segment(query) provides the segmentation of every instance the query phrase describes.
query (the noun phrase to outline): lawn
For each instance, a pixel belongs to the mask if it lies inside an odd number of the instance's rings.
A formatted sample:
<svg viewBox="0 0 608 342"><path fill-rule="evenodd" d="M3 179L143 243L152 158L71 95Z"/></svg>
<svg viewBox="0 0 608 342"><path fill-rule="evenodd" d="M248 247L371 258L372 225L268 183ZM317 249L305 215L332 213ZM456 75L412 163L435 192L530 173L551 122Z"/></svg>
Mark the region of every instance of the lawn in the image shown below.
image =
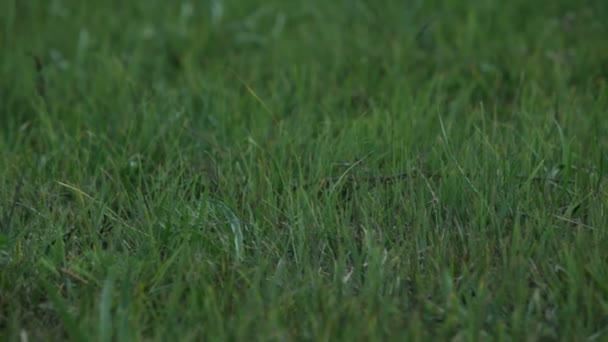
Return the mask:
<svg viewBox="0 0 608 342"><path fill-rule="evenodd" d="M149 340L398 341L608 341L608 2L600 0L478 1L317 0L91 1L62 0L40 1L2 0L0 4L0 333L0 341L74 340L127 341Z"/></svg>

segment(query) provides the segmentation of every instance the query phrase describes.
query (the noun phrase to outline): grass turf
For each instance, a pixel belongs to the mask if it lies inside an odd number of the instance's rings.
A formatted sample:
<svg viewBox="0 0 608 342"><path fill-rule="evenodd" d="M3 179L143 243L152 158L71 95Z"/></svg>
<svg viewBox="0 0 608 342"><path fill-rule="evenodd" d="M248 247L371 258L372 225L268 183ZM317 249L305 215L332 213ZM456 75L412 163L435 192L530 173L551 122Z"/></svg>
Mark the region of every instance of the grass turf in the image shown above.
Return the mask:
<svg viewBox="0 0 608 342"><path fill-rule="evenodd" d="M0 4L0 162L1 231L0 236L0 337L4 340L42 339L101 340L304 340L608 340L608 191L605 178L608 116L608 7L604 1L279 1L64 1L34 2L6 0Z"/></svg>

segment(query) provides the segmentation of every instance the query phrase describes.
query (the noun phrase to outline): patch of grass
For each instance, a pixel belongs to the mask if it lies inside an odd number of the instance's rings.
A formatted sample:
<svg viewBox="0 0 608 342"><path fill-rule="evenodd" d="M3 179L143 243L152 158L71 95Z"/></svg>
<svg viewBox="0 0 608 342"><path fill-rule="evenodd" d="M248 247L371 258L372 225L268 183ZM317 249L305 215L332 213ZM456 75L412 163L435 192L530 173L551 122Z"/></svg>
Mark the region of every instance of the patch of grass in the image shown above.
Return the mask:
<svg viewBox="0 0 608 342"><path fill-rule="evenodd" d="M608 7L601 1L492 2L426 1L272 1L132 2L72 1L30 2L7 0L0 5L0 164L0 337L4 340L30 339L179 340L385 340L606 340L608 333L607 137Z"/></svg>

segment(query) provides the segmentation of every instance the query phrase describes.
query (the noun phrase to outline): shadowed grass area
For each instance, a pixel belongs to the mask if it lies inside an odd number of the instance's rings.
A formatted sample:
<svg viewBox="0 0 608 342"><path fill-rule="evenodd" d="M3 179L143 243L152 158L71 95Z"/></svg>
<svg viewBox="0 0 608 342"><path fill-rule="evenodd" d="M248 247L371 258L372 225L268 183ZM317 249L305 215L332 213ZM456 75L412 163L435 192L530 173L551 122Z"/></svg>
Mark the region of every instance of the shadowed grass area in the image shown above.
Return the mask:
<svg viewBox="0 0 608 342"><path fill-rule="evenodd" d="M608 133L608 6L602 1L355 1L96 1L64 1L33 2L7 0L0 3L0 251L0 336L2 340L297 340L603 340L608 338L608 190L606 180Z"/></svg>

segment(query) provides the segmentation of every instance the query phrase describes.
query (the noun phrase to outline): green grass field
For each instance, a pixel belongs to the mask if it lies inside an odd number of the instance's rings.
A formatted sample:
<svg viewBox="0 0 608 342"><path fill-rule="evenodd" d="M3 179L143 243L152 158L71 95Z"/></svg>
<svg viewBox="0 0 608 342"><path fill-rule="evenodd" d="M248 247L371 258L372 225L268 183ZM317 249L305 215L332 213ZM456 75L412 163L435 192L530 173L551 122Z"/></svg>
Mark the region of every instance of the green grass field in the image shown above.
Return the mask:
<svg viewBox="0 0 608 342"><path fill-rule="evenodd" d="M299 0L237 1L35 1L1 0L0 11L0 341L72 340L99 341L176 340L445 341L608 341L608 87L608 1L495 1Z"/></svg>

